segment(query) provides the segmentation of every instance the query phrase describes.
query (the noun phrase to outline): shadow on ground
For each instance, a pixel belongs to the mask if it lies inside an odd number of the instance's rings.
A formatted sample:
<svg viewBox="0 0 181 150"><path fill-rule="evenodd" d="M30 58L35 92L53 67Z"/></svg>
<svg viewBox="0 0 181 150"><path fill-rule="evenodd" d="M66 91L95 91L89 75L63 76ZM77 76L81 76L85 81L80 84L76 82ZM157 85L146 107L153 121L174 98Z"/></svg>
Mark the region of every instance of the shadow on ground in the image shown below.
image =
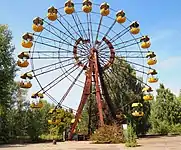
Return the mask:
<svg viewBox="0 0 181 150"><path fill-rule="evenodd" d="M0 145L0 148L11 148L15 147L13 148L18 147L16 148L21 147L26 147L28 145L26 144L20 144L22 145L18 144L13 144L15 145Z"/></svg>

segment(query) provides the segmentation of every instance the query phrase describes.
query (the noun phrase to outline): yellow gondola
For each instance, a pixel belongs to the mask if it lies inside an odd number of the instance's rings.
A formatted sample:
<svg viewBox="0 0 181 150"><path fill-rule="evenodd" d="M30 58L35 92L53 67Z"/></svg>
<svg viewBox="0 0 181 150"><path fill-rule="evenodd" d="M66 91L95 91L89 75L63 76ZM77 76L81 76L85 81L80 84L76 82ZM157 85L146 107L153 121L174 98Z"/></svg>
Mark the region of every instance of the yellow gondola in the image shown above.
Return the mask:
<svg viewBox="0 0 181 150"><path fill-rule="evenodd" d="M40 99L44 98L44 97L43 93L33 93L31 97L32 98L40 98Z"/></svg>
<svg viewBox="0 0 181 150"><path fill-rule="evenodd" d="M102 16L108 16L110 12L109 8L109 4L105 2L106 3L102 3L100 7L100 12Z"/></svg>
<svg viewBox="0 0 181 150"><path fill-rule="evenodd" d="M158 62L156 61L158 60L151 58L147 60L147 64L150 65L154 65Z"/></svg>
<svg viewBox="0 0 181 150"><path fill-rule="evenodd" d="M48 113L51 114L55 113L56 111L56 109L50 109Z"/></svg>
<svg viewBox="0 0 181 150"><path fill-rule="evenodd" d="M22 40L22 44L21 45L25 48L31 48L33 45L32 41L28 41Z"/></svg>
<svg viewBox="0 0 181 150"><path fill-rule="evenodd" d="M62 109L50 109L48 113L51 114L56 113L57 114L62 112Z"/></svg>
<svg viewBox="0 0 181 150"><path fill-rule="evenodd" d="M148 80L149 83L154 83L158 82L158 78L152 77L151 76Z"/></svg>
<svg viewBox="0 0 181 150"><path fill-rule="evenodd" d="M150 39L148 36L143 36L140 40L141 43L142 41L141 46L144 50L145 49L150 47L151 46Z"/></svg>
<svg viewBox="0 0 181 150"><path fill-rule="evenodd" d="M142 42L141 44L141 48L146 49L150 47L151 45L150 41L146 42Z"/></svg>
<svg viewBox="0 0 181 150"><path fill-rule="evenodd" d="M144 116L143 107L144 106L140 103L133 103L132 106L132 115L136 117L140 117Z"/></svg>
<svg viewBox="0 0 181 150"><path fill-rule="evenodd" d="M75 11L74 7L74 3L70 0L67 1L66 3L65 1L65 5L64 10L66 14L71 14Z"/></svg>
<svg viewBox="0 0 181 150"><path fill-rule="evenodd" d="M30 41L33 41L34 38L32 37L34 36L29 33L25 33L22 37L22 39Z"/></svg>
<svg viewBox="0 0 181 150"><path fill-rule="evenodd" d="M34 39L32 35L28 33L24 34L22 37L23 39L21 45L25 48L31 48L33 45L32 40L33 42L33 38Z"/></svg>
<svg viewBox="0 0 181 150"><path fill-rule="evenodd" d="M125 12L122 10L121 10L117 12L116 17L116 21L119 23L124 23L126 21Z"/></svg>
<svg viewBox="0 0 181 150"><path fill-rule="evenodd" d="M25 73L20 76L22 79L27 79L27 78L31 80L32 78L33 80L33 77L31 73Z"/></svg>
<svg viewBox="0 0 181 150"><path fill-rule="evenodd" d="M142 92L152 92L153 91L151 87L147 87L143 88Z"/></svg>
<svg viewBox="0 0 181 150"><path fill-rule="evenodd" d="M18 60L17 63L18 66L23 68L28 67L29 63L27 60L23 60L25 61Z"/></svg>
<svg viewBox="0 0 181 150"><path fill-rule="evenodd" d="M82 11L84 11L86 13L90 13L92 10L92 2L89 0L84 0L83 2Z"/></svg>
<svg viewBox="0 0 181 150"><path fill-rule="evenodd" d="M157 75L158 74L156 70L154 69L148 71L148 75Z"/></svg>
<svg viewBox="0 0 181 150"><path fill-rule="evenodd" d="M47 16L49 20L54 21L59 17L57 15L58 11L55 7L51 6L53 7L48 8L48 12Z"/></svg>
<svg viewBox="0 0 181 150"><path fill-rule="evenodd" d="M56 125L60 124L61 121L56 119L57 118L50 120L48 120L48 124L52 125Z"/></svg>
<svg viewBox="0 0 181 150"><path fill-rule="evenodd" d="M140 112L136 111L131 114L136 117L140 117L144 116L144 112Z"/></svg>
<svg viewBox="0 0 181 150"><path fill-rule="evenodd" d="M33 93L31 96L31 98L36 99L38 94L37 93Z"/></svg>
<svg viewBox="0 0 181 150"><path fill-rule="evenodd" d="M23 88L27 89L32 87L32 86L31 82L25 82L21 81L20 83L20 87Z"/></svg>
<svg viewBox="0 0 181 150"><path fill-rule="evenodd" d="M146 54L146 58L152 58L156 57L156 54L153 52L151 51Z"/></svg>
<svg viewBox="0 0 181 150"><path fill-rule="evenodd" d="M138 34L140 32L139 23L136 21L135 21L131 23L130 28L130 32L133 34Z"/></svg>
<svg viewBox="0 0 181 150"><path fill-rule="evenodd" d="M154 98L154 96L150 94L143 96L143 99L146 101L153 100Z"/></svg>
<svg viewBox="0 0 181 150"><path fill-rule="evenodd" d="M64 109L56 109L56 113L61 113L63 110Z"/></svg>
<svg viewBox="0 0 181 150"><path fill-rule="evenodd" d="M33 23L32 28L35 32L42 32L44 28L43 27L43 20L41 18L37 17L33 19Z"/></svg>
<svg viewBox="0 0 181 150"><path fill-rule="evenodd" d="M28 52L21 52L18 56L18 58L23 59L23 58L27 59L31 58L30 57Z"/></svg>
<svg viewBox="0 0 181 150"><path fill-rule="evenodd" d="M38 93L38 97L40 98L44 98L44 97L43 93Z"/></svg>
<svg viewBox="0 0 181 150"><path fill-rule="evenodd" d="M44 102L40 101L39 102L35 104L34 102L29 106L32 108L42 108L43 107L43 103Z"/></svg>

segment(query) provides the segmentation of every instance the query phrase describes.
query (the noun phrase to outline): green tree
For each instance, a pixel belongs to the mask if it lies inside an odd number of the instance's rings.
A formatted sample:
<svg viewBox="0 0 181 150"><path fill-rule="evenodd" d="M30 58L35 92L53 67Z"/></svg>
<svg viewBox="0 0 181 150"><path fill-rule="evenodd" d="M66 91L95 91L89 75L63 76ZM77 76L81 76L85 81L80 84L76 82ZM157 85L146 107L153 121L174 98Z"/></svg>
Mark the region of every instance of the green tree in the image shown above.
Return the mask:
<svg viewBox="0 0 181 150"><path fill-rule="evenodd" d="M40 117L41 123L41 130L42 134L48 134L49 132L49 127L48 122L49 116L48 111L49 113L50 109L54 108L54 105L49 103L45 100L41 101L43 102L43 107L44 108L40 109L41 119Z"/></svg>
<svg viewBox="0 0 181 150"><path fill-rule="evenodd" d="M20 88L19 83L20 82L15 82L15 90L13 96L12 105L11 103L11 108L8 112L8 114L9 114L7 118L8 118L9 131L10 131L12 137L16 138L18 136L26 136L26 113L29 106L29 104L27 100L27 90Z"/></svg>
<svg viewBox="0 0 181 150"><path fill-rule="evenodd" d="M49 127L47 131L48 131L48 134L45 135L48 137L52 137L48 139L63 139L63 132L70 127L71 122L74 117L75 116L71 113L73 112L66 111L68 110L60 109L60 112L56 114L50 115L49 116L47 120L48 122L48 120L52 120L54 116L55 117L57 118L55 119L60 121L60 123L56 125L49 125Z"/></svg>
<svg viewBox="0 0 181 150"><path fill-rule="evenodd" d="M140 77L136 76L136 71L135 73L134 67L129 64L123 59L117 58L111 68L111 72L108 70L104 75L104 79L106 83L106 85L108 89L109 94L114 105L116 110L126 116L128 122L132 122L137 134L144 134L148 129L148 120L150 112L150 104L142 99L143 96L142 89L145 86L142 84L142 80ZM135 102L139 102L143 104L143 110L145 115L141 118L137 119L131 115L131 104Z"/></svg>
<svg viewBox="0 0 181 150"><path fill-rule="evenodd" d="M42 134L46 135L47 134L49 133L49 129L48 122L49 117L48 113L54 106L49 104L46 100L42 100L43 104L43 107L40 109L31 109L29 108L26 113L26 123L27 135L31 137L30 138L34 141L37 141Z"/></svg>
<svg viewBox="0 0 181 150"><path fill-rule="evenodd" d="M181 103L181 89L178 97L178 99Z"/></svg>
<svg viewBox="0 0 181 150"><path fill-rule="evenodd" d="M12 102L12 97L14 89L14 79L16 70L14 58L13 60L13 52L15 48L14 47L11 42L12 40L12 34L11 32L6 25L0 25L0 141L5 142L7 142L8 138L8 128L7 113L10 108L10 106Z"/></svg>
<svg viewBox="0 0 181 150"><path fill-rule="evenodd" d="M89 120L89 116L88 112L86 108L85 107L82 113L81 122L78 123L78 127L80 135L81 134L86 134L84 135L88 134L88 130Z"/></svg>
<svg viewBox="0 0 181 150"><path fill-rule="evenodd" d="M167 88L165 88L163 84L160 84L160 87L157 91L156 101L152 103L151 109L151 113L150 120L152 128L152 132L157 133L165 134L169 133L169 132L171 125L175 125L180 123L181 121L181 103L177 100L175 95Z"/></svg>

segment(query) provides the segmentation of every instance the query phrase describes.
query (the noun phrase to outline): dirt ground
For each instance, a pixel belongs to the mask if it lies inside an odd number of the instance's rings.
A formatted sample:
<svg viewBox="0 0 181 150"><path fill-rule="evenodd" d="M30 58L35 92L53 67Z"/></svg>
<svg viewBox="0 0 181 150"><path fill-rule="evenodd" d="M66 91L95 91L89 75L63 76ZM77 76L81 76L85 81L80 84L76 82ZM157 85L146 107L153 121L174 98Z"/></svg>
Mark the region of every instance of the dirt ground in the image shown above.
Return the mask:
<svg viewBox="0 0 181 150"><path fill-rule="evenodd" d="M106 144L105 145L99 144L100 145L94 144L89 144L89 142L69 142L57 143L57 145L53 145L52 143L40 144L36 144L18 145L8 145L0 146L0 150L124 150L128 149L143 150L181 150L181 136L176 136L174 137L167 137L147 138L139 139L138 142L138 147L134 148L127 148L123 145L125 144L110 144L112 145Z"/></svg>

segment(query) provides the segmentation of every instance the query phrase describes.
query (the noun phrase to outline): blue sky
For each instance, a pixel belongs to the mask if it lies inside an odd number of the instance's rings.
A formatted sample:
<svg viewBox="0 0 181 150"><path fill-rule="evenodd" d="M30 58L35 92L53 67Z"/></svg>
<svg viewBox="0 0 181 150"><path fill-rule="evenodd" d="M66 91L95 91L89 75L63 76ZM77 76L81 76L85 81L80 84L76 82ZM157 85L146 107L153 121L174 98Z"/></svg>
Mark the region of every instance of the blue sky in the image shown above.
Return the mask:
<svg viewBox="0 0 181 150"><path fill-rule="evenodd" d="M180 42L181 38L180 30L181 24L181 10L180 8L181 4L180 0L171 1L157 0L148 1L142 0L137 1L129 0L120 0L120 2L117 0L107 0L111 7L116 10L123 9L126 13L127 17L131 20L135 20L139 21L141 29L142 34L148 34L151 38L152 43L151 50L155 51L158 57L158 63L155 67L159 73L159 83L154 85L153 87L156 88L158 87L160 82L165 84L169 88L176 94L178 95L179 91L181 88L181 80L180 76L181 72L181 46ZM37 16L41 16L42 18L46 16L47 8L52 5L58 8L62 7L64 5L64 1L56 0L33 0L29 1L21 0L14 1L10 0L2 0L0 7L0 24L8 24L13 33L13 43L16 47L15 54L15 59L18 53L23 50L20 44L21 40L21 37L24 32L31 31L32 19ZM81 93L79 93L81 89L76 89L75 87L73 96L69 97L69 100L66 104L72 107L77 107L80 97ZM53 93L57 93L62 88L60 85L60 88L56 88ZM101 1L96 0L92 1L99 4L105 1ZM74 2L81 2L80 0L78 1L74 0ZM76 102L71 102L76 98Z"/></svg>

